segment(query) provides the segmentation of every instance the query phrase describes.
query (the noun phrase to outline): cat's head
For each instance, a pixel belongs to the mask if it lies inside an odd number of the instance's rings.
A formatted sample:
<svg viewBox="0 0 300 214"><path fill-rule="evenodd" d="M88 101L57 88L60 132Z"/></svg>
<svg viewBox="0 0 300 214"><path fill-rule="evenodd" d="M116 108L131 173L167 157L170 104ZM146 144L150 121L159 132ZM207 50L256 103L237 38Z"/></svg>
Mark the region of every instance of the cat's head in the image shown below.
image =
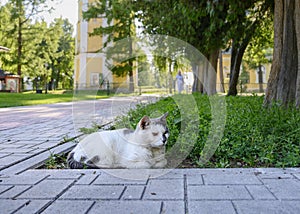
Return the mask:
<svg viewBox="0 0 300 214"><path fill-rule="evenodd" d="M169 136L169 131L167 127L167 123L166 119L168 115L168 113L166 113L160 117L156 118L149 118L148 116L144 116L139 122L136 129L136 132L142 140L142 144L148 145L152 147L158 147L165 146L167 142L167 140Z"/></svg>

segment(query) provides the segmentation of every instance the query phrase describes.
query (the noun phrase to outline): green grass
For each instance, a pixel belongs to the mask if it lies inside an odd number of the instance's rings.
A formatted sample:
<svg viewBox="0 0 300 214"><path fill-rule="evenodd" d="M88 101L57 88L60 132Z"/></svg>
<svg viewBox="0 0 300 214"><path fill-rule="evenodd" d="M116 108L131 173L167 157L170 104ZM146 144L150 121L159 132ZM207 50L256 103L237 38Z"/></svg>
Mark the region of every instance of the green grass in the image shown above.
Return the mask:
<svg viewBox="0 0 300 214"><path fill-rule="evenodd" d="M190 166L203 167L290 167L300 167L300 111L292 107L288 109L275 105L270 108L263 108L263 97L259 96L248 96L226 97L226 108L227 110L224 134L220 141L220 144L214 144L213 140L208 141L209 134L219 132L218 128L211 131L212 120L211 107L209 98L203 95L196 94L192 95L185 95L170 97L150 105L141 105L135 110L130 111L126 117L122 117L117 125L121 127L135 127L141 117L144 115L156 116L167 111L169 112L168 121L168 126L170 131L170 135L167 146L168 152L179 142L176 148L179 152L175 155L186 154ZM204 154L204 147L207 150L211 149L213 153L209 158L208 162L199 161ZM189 96L193 96L197 110L195 111L194 107L187 102ZM193 126L196 122L200 122L197 126Z"/></svg>
<svg viewBox="0 0 300 214"><path fill-rule="evenodd" d="M95 92L91 91L79 92L81 93L74 96L72 91L66 91L60 90L62 91L57 91L51 92L51 91L47 94L37 94L34 92L12 93L0 93L0 108L6 107L23 106L35 105L44 104L49 104L63 102L70 102L74 100L82 100L107 98L109 96L104 92L98 92L96 96Z"/></svg>

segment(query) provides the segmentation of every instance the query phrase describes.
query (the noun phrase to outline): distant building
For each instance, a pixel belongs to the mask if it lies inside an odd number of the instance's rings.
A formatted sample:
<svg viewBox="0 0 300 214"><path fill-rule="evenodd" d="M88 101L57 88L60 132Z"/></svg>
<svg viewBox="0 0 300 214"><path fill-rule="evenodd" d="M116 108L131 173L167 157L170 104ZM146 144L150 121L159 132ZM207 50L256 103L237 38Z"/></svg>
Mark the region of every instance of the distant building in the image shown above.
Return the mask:
<svg viewBox="0 0 300 214"><path fill-rule="evenodd" d="M239 86L238 91L240 91L242 86L243 93L244 92L259 92L260 86L261 85L263 91L266 89L269 76L271 68L271 63L265 63L267 64L263 64L261 68L262 72L262 83L260 84L259 81L259 71L257 68L256 70L247 68L246 64L244 71L241 65L241 68L239 82L243 84ZM223 70L224 84L225 92L227 92L229 87L230 75L230 69L231 53L230 51L226 52L223 51L222 56ZM218 63L217 76L217 91L221 91L220 72L219 65Z"/></svg>
<svg viewBox="0 0 300 214"><path fill-rule="evenodd" d="M74 80L75 88L80 89L96 88L101 87L106 87L108 81L112 87L114 87L113 83L117 84L118 82L123 83L121 82L127 81L127 77L118 77L112 74L112 72L107 68L105 64L106 58L105 54L98 52L103 46L103 44L106 38L99 36L89 36L89 33L93 32L94 28L101 26L108 26L107 19L105 18L96 18L89 21L84 21L82 15L85 10L86 12L89 6L87 5L97 1L95 0L78 0L78 18L76 38L76 48L75 65L75 69Z"/></svg>

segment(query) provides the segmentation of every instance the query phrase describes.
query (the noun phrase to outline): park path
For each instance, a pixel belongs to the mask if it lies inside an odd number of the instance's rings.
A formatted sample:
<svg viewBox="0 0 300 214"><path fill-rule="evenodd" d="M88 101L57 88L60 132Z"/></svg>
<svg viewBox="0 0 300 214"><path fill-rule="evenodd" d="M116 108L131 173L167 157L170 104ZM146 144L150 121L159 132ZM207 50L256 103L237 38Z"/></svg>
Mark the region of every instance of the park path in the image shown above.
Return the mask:
<svg viewBox="0 0 300 214"><path fill-rule="evenodd" d="M114 117L124 114L130 109L141 103L146 103L153 102L158 98L155 96L138 96L136 97L113 97L106 99L62 103L42 105L5 108L0 108L0 167L1 173L19 173L43 162L52 154L59 153L70 150L74 146L73 142L61 144L62 141L80 135L79 129L83 127L91 127L93 123L104 124L113 121Z"/></svg>
<svg viewBox="0 0 300 214"><path fill-rule="evenodd" d="M182 214L215 213L254 213L285 213L296 214L300 213L300 168L280 169L267 168L251 169L208 169L112 170L54 170L34 169L48 158L50 154L68 151L74 146L73 142L59 144L63 139L76 136L80 127L89 126L91 122L104 123L125 112L140 102L153 102L154 97L117 97L108 99L93 101L84 101L76 103L63 103L46 105L6 108L0 109L0 214L13 213L70 213L75 214L80 213L105 213L145 213L154 214L178 213Z"/></svg>

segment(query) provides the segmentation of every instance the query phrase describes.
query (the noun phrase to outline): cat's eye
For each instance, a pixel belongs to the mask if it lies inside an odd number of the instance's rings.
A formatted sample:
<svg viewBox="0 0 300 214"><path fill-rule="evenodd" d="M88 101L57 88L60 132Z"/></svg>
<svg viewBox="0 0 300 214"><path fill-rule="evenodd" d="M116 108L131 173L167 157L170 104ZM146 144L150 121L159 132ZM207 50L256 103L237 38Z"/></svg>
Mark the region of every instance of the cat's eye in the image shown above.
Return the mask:
<svg viewBox="0 0 300 214"><path fill-rule="evenodd" d="M157 132L152 132L153 136L156 136L160 133Z"/></svg>

